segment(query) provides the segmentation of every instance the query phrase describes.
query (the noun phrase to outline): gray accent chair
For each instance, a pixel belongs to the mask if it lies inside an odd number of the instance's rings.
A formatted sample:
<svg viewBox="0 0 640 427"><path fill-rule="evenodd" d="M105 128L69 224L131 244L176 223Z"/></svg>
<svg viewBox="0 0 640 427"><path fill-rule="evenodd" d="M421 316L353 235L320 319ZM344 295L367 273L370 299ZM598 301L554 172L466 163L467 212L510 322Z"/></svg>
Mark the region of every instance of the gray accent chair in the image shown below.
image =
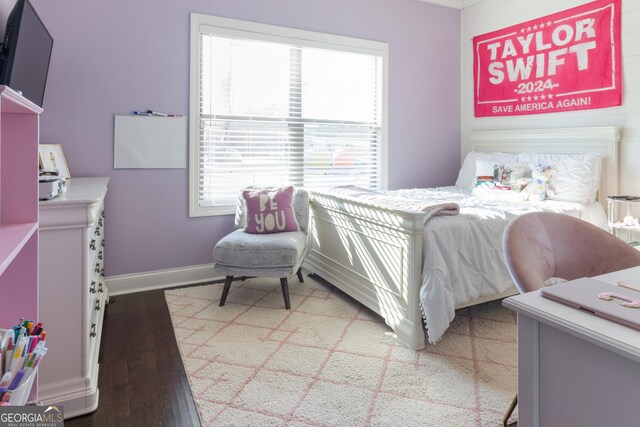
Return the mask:
<svg viewBox="0 0 640 427"><path fill-rule="evenodd" d="M213 259L216 272L222 273L226 276L223 290L219 305L224 307L234 276L251 277L279 277L283 294L286 310L290 309L290 302L288 286L288 278L296 273L300 282L304 282L301 267L308 250L309 196L308 191L301 189L296 189L293 198L293 208L300 231L265 234L251 234L244 231L246 223L246 210L244 200L240 191L235 218L235 230L226 236L217 243L213 251Z"/></svg>

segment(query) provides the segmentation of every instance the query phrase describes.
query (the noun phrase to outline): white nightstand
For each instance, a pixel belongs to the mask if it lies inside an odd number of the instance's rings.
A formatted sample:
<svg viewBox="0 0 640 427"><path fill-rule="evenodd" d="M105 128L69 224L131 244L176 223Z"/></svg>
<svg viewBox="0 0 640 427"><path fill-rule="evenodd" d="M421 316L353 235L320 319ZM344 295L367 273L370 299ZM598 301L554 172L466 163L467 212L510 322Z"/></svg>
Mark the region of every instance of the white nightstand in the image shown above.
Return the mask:
<svg viewBox="0 0 640 427"><path fill-rule="evenodd" d="M640 244L636 239L636 233L640 232L640 225L637 218L632 217L632 211L640 207L640 196L608 196L608 223L611 233L635 246L639 246ZM638 204L634 208L633 204Z"/></svg>

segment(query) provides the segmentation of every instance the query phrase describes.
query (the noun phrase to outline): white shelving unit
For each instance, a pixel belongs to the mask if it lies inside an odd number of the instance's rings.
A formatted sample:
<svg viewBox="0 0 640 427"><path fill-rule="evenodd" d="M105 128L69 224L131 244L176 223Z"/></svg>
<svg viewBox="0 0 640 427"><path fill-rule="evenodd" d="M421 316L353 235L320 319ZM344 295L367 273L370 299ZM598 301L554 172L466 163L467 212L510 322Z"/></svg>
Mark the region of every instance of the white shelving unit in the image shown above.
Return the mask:
<svg viewBox="0 0 640 427"><path fill-rule="evenodd" d="M0 86L0 328L9 328L17 323L21 317L32 320L39 320L38 241L38 164L39 118L42 109L6 86ZM37 384L31 390L30 398L34 400L37 396Z"/></svg>
<svg viewBox="0 0 640 427"><path fill-rule="evenodd" d="M640 196L608 196L608 222L611 233L635 246L640 246L640 244L637 240L638 233L640 233L640 225L637 220L638 217L634 217L633 213L640 209Z"/></svg>

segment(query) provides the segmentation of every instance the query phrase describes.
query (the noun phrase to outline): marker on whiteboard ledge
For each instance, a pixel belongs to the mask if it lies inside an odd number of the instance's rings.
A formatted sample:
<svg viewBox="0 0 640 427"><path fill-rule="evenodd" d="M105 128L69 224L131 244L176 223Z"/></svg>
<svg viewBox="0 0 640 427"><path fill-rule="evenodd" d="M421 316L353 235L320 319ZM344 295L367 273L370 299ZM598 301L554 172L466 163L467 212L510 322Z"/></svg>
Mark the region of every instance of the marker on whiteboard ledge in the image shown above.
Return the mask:
<svg viewBox="0 0 640 427"><path fill-rule="evenodd" d="M133 111L132 113L133 115L142 116L148 116L151 114L146 111Z"/></svg>
<svg viewBox="0 0 640 427"><path fill-rule="evenodd" d="M167 113L160 112L149 110L147 110L147 112L149 115L156 116L166 117L168 116Z"/></svg>

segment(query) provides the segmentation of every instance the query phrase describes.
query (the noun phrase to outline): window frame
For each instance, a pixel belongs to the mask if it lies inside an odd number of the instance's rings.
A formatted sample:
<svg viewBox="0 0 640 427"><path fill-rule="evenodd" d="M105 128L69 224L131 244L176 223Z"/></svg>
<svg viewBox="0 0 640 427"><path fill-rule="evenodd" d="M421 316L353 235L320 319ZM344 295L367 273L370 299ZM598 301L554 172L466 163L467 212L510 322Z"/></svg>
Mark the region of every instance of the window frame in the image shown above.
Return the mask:
<svg viewBox="0 0 640 427"><path fill-rule="evenodd" d="M190 46L189 143L189 217L224 215L235 214L235 205L200 206L199 200L200 148L200 38L202 28L214 29L219 34L246 38L249 34L252 39L287 43L320 48L375 55L382 57L382 85L380 157L378 175L381 189L388 189L388 96L389 52L388 43L297 29L195 13L191 13Z"/></svg>

